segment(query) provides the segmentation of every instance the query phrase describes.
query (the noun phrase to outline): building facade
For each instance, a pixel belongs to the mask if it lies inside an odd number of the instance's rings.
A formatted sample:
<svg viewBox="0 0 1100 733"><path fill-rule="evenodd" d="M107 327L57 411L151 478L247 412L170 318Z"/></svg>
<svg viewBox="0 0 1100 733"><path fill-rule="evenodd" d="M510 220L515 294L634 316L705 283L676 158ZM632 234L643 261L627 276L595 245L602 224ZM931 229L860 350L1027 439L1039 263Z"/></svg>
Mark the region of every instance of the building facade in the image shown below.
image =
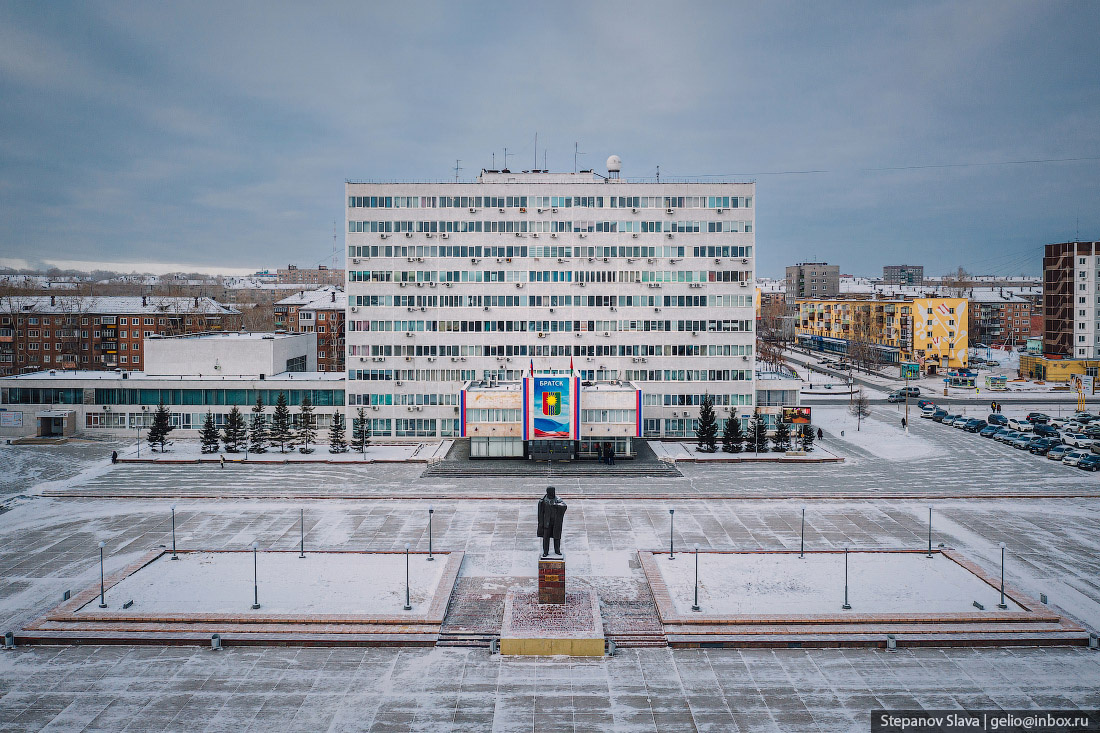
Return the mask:
<svg viewBox="0 0 1100 733"><path fill-rule="evenodd" d="M327 285L342 286L345 278L344 270L337 269L331 269L324 265L320 265L316 268L301 269L295 265L288 265L286 269L282 268L277 269L277 283L281 284L322 286Z"/></svg>
<svg viewBox="0 0 1100 733"><path fill-rule="evenodd" d="M273 305L275 328L293 333L317 333L317 370L343 372L345 365L345 314L347 303L342 287L326 286L316 290L302 291L277 302Z"/></svg>
<svg viewBox="0 0 1100 733"><path fill-rule="evenodd" d="M241 328L241 312L207 298L140 296L14 296L0 299L0 376L52 369L143 369L143 339L154 334L172 335L215 331L235 331Z"/></svg>
<svg viewBox="0 0 1100 733"><path fill-rule="evenodd" d="M530 375L576 375L585 382L630 381L642 392L645 436L687 436L691 421L683 414L710 393L719 412L751 413L754 406L754 183L635 183L591 174L516 173L484 171L474 183L406 184L346 183L348 414L361 405L377 406L375 432L380 439L410 430L418 436L457 436L460 432L457 400L463 384L475 380L512 382ZM406 407L423 407L412 417Z"/></svg>
<svg viewBox="0 0 1100 733"><path fill-rule="evenodd" d="M836 298L840 292L840 279L839 266L825 263L800 263L786 267L786 276L785 299L788 310L793 314L797 309L798 300L813 298Z"/></svg>
<svg viewBox="0 0 1100 733"><path fill-rule="evenodd" d="M1030 300L1002 289L986 289L972 288L968 294L970 341L976 343L1016 346L1025 345L1031 331L1032 305Z"/></svg>
<svg viewBox="0 0 1100 733"><path fill-rule="evenodd" d="M1043 262L1044 297L1043 312L1044 318L1043 351L1047 356L1064 359L1096 359L1100 352L1100 242L1068 242L1046 245Z"/></svg>
<svg viewBox="0 0 1100 733"><path fill-rule="evenodd" d="M924 267L921 265L889 265L883 267L883 284L902 285L922 285L924 281Z"/></svg>
<svg viewBox="0 0 1100 733"><path fill-rule="evenodd" d="M847 356L866 363L890 365L905 363L918 363L927 374L968 366L968 307L966 298L883 298L817 299L799 301L798 309L797 341L803 347Z"/></svg>

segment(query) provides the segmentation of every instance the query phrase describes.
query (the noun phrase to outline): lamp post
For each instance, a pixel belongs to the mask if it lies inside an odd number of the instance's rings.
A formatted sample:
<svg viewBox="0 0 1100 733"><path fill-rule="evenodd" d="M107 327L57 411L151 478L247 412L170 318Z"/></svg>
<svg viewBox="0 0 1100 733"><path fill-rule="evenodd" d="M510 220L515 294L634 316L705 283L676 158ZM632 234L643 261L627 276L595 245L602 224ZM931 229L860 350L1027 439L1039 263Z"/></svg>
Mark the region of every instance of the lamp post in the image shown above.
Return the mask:
<svg viewBox="0 0 1100 733"><path fill-rule="evenodd" d="M799 559L804 559L804 549L805 525L805 521L806 507L804 504L801 508L801 512L802 516L801 521L801 533L800 550Z"/></svg>
<svg viewBox="0 0 1100 733"><path fill-rule="evenodd" d="M104 609L108 608L105 602L104 571L104 552L105 542L101 540L98 544L100 554L101 578L101 594L99 608Z"/></svg>
<svg viewBox="0 0 1100 733"><path fill-rule="evenodd" d="M1005 550L1006 546L1003 541L999 545L1001 553L1001 567L1000 590L1000 601L997 607L1001 610L1007 610L1007 605L1005 602L1004 579Z"/></svg>
<svg viewBox="0 0 1100 733"><path fill-rule="evenodd" d="M144 417L147 414L148 406L144 405L141 408L142 412L137 420L137 458L141 459L140 457L141 431L145 421Z"/></svg>
<svg viewBox="0 0 1100 733"><path fill-rule="evenodd" d="M406 601L403 610L408 611L412 610L410 595L409 568L409 552L410 546L407 542L405 546L406 562Z"/></svg>
<svg viewBox="0 0 1100 733"><path fill-rule="evenodd" d="M299 559L305 559L304 550L304 507L300 511L300 552Z"/></svg>
<svg viewBox="0 0 1100 733"><path fill-rule="evenodd" d="M434 512L434 508L430 505L428 509L429 519L428 535L429 545L429 553L427 559L429 561L435 561L432 552L432 519Z"/></svg>
<svg viewBox="0 0 1100 733"><path fill-rule="evenodd" d="M176 546L175 516L176 505L174 503L171 507L172 519L172 553L171 560L179 560L177 553Z"/></svg>
<svg viewBox="0 0 1100 733"><path fill-rule="evenodd" d="M670 507L669 511L670 517L670 554L669 559L674 561L674 545L673 541L674 523L674 515L675 509Z"/></svg>
<svg viewBox="0 0 1100 733"><path fill-rule="evenodd" d="M844 603L841 608L845 610L850 610L851 606L849 602L848 591L848 558L849 548L845 545L844 552L845 580L844 587Z"/></svg>
<svg viewBox="0 0 1100 733"><path fill-rule="evenodd" d="M701 608L699 604L698 595L698 555L699 545L694 543L695 568L694 603L691 610L694 612L700 612Z"/></svg>
<svg viewBox="0 0 1100 733"><path fill-rule="evenodd" d="M257 557L258 543L254 541L252 544L252 548L254 557L254 602L251 607L254 610L259 609L260 605L258 601L258 562Z"/></svg>
<svg viewBox="0 0 1100 733"><path fill-rule="evenodd" d="M905 426L906 434L909 434L909 375L907 370L905 378Z"/></svg>
<svg viewBox="0 0 1100 733"><path fill-rule="evenodd" d="M926 558L930 559L933 558L932 549L932 515L933 507L929 505L928 510L929 514L928 529L928 545Z"/></svg>

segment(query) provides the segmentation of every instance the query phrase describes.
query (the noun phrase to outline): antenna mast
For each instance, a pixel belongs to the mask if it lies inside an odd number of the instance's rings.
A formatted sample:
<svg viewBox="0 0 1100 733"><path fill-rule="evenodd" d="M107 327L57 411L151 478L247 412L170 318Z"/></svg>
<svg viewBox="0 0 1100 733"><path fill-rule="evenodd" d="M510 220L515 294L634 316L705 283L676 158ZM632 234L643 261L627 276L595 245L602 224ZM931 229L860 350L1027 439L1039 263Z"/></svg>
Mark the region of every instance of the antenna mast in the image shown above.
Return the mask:
<svg viewBox="0 0 1100 733"><path fill-rule="evenodd" d="M574 173L576 174L578 171L578 156L587 154L585 152L579 151L579 143L575 142L574 147L575 147L574 162Z"/></svg>
<svg viewBox="0 0 1100 733"><path fill-rule="evenodd" d="M460 166L461 160L456 158L456 163L454 168L455 174L455 182L458 183L459 181L459 173L462 169Z"/></svg>
<svg viewBox="0 0 1100 733"><path fill-rule="evenodd" d="M340 253L340 249L338 242L338 232L336 219L333 223L333 245L331 261L332 270L338 269L337 264Z"/></svg>
<svg viewBox="0 0 1100 733"><path fill-rule="evenodd" d="M507 147L504 147L504 166L503 170L507 170L508 168L508 159L509 155L507 149Z"/></svg>

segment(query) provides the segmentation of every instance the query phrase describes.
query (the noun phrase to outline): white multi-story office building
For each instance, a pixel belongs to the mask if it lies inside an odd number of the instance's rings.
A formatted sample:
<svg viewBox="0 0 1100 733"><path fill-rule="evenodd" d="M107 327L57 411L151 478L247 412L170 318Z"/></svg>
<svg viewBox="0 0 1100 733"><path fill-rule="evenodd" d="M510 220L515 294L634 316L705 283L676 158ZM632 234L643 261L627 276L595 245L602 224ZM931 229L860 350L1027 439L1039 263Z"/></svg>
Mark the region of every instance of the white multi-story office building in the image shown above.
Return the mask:
<svg viewBox="0 0 1100 733"><path fill-rule="evenodd" d="M732 413L747 420L754 407L754 183L634 182L618 178L618 158L611 156L608 174L484 171L474 183L346 183L348 419L366 405L377 439L459 435L459 392L468 380L513 381L534 373L569 375L571 364L582 381L629 381L641 389L644 436L689 436L704 393L712 394L720 420Z"/></svg>

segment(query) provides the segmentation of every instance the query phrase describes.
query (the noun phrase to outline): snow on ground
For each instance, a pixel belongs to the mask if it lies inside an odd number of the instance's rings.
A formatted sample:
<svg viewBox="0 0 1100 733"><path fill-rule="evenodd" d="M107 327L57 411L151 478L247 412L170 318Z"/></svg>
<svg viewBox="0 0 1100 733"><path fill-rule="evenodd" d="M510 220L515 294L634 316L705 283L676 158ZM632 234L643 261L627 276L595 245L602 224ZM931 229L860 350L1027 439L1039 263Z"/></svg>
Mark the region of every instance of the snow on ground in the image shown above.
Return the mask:
<svg viewBox="0 0 1100 733"><path fill-rule="evenodd" d="M798 462L804 462L808 459L835 458L840 454L823 448L815 440L813 451L804 456L788 456L781 452L777 453L770 450L757 454L750 448L743 448L742 453L727 453L722 450L720 442L718 451L711 453L700 451L696 442L649 441L649 445L658 458L672 460L741 461L766 460L771 461L778 460ZM792 438L792 450L799 450L796 439Z"/></svg>
<svg viewBox="0 0 1100 733"><path fill-rule="evenodd" d="M885 421L879 418L887 414L876 409L870 416L862 418L857 431L857 418L848 411L847 407L830 407L814 406L813 411L813 424L826 432L830 441L842 440L882 458L902 461L913 460L937 454L939 450L933 442L907 432L900 427L900 416L897 423ZM918 411L910 409L911 419L918 419ZM846 434L841 437L841 430Z"/></svg>
<svg viewBox="0 0 1100 733"><path fill-rule="evenodd" d="M404 613L406 559L404 553L381 553L377 554L306 552L306 559L300 559L297 552L260 552L257 557L260 610L251 610L254 596L253 552L182 553L174 562L167 553L111 588L106 593L107 610L98 609L99 597L81 608L78 613L124 613L345 614L375 615ZM410 587L413 612L423 612L434 594L447 560L445 554L428 563L425 555L410 555ZM132 599L134 605L124 612L121 605Z"/></svg>
<svg viewBox="0 0 1100 733"><path fill-rule="evenodd" d="M699 601L703 614L840 614L844 596L844 553L808 553L801 561L796 554L703 553L699 554ZM977 600L989 611L996 611L1000 592L954 562L937 553L930 560L922 553L881 553L849 552L849 601L852 613L942 613L978 611L972 604ZM689 616L694 596L694 554L683 552L670 561L667 554L654 556L678 611ZM1023 610L1006 597L1010 612Z"/></svg>
<svg viewBox="0 0 1100 733"><path fill-rule="evenodd" d="M466 554L461 574L465 577L491 577L495 576L537 578L539 553L528 551L507 551L501 550L483 554ZM566 541L561 548L566 552L567 568L567 577L584 576L617 577L631 577L630 561L635 558L635 552L610 550L594 551L571 551ZM570 523L567 515L566 524Z"/></svg>
<svg viewBox="0 0 1100 733"><path fill-rule="evenodd" d="M302 453L296 448L289 448L285 453L274 447L261 454L247 452L247 460L251 462L274 461L314 462L427 461L441 449L445 442L447 449L453 441L433 441L421 443L401 444L372 444L362 452L349 450L343 453L330 453L326 443L314 444L312 453ZM143 443L139 450L134 444L118 454L121 459L136 460L140 451L140 461L219 461L222 455L226 461L246 461L246 453L243 449L238 453L227 453L223 447L216 453L202 454L200 440L173 440L164 453L152 451L147 443Z"/></svg>
<svg viewBox="0 0 1100 733"><path fill-rule="evenodd" d="M91 468L104 469L110 465L109 460L112 450L121 448L122 444L116 440L95 440L75 439L63 444L39 445L10 445L0 442L0 498L27 492L42 481L57 481L71 478Z"/></svg>

